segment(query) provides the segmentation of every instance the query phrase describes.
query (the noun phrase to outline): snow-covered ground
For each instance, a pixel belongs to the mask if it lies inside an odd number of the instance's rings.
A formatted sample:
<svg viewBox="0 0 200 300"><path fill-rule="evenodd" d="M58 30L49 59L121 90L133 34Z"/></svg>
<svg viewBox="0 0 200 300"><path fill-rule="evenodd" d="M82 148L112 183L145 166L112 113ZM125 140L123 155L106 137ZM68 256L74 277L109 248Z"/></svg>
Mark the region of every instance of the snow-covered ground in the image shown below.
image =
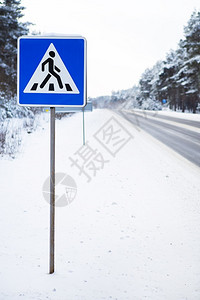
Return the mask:
<svg viewBox="0 0 200 300"><path fill-rule="evenodd" d="M0 184L0 224L1 232L0 255L0 299L14 299L98 300L104 299L133 300L147 299L152 300L200 300L200 170L195 166L144 132L135 127L115 113L107 110L96 110L85 114L86 122L86 146L82 147L82 114L76 114L71 117L56 121L56 172L68 173L77 183L77 194L72 204L60 206L57 201L56 214L56 272L52 275L48 275L49 227L49 205L43 197L43 184L49 175L49 123L45 123L35 132L26 136L24 147L15 160L1 159L0 164L1 179ZM62 189L56 189L58 195Z"/></svg>

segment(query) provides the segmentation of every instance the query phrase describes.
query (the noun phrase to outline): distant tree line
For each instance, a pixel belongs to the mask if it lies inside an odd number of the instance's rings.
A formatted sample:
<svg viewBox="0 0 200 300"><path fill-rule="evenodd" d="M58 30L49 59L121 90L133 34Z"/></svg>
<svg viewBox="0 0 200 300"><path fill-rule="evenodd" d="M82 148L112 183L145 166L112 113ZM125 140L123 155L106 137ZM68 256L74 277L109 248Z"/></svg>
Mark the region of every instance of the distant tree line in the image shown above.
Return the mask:
<svg viewBox="0 0 200 300"><path fill-rule="evenodd" d="M133 107L147 109L160 109L164 99L166 100L170 108L174 110L181 110L183 113L186 109L194 113L200 110L200 12L194 11L187 25L184 29L184 39L180 41L176 50L172 50L166 55L166 59L163 61L159 61L151 68L145 70L140 79L139 85L127 90L113 92L111 97L104 97L99 99L101 103L100 106L102 106L102 101L107 106L126 104L130 107ZM98 98L94 100L95 105L98 106Z"/></svg>
<svg viewBox="0 0 200 300"><path fill-rule="evenodd" d="M184 29L185 39L180 41L177 50L171 50L167 55L165 61L158 62L152 69L147 69L143 74L140 80L140 94L141 100L149 98L156 99L160 101L164 99L168 101L170 109L186 111L185 109L193 111L195 113L200 102L200 12L195 11L192 15L187 25Z"/></svg>

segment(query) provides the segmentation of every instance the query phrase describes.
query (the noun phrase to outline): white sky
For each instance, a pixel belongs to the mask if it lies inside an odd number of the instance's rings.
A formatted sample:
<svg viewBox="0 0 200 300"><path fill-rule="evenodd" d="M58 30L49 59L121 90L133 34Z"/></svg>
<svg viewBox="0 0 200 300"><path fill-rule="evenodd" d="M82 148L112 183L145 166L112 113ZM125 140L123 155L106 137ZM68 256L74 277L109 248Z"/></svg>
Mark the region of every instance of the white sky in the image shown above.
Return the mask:
<svg viewBox="0 0 200 300"><path fill-rule="evenodd" d="M112 90L127 89L138 83L139 78L146 68L151 67L160 59L164 59L166 54L171 48L176 49L178 42L183 36L183 28L187 23L194 9L200 10L199 0L94 0L72 0L68 1L64 0L22 0L22 4L27 8L24 10L25 16L23 21L30 21L36 25L30 29L38 30L43 33L79 34L85 37L88 43L88 96L96 96L110 94Z"/></svg>

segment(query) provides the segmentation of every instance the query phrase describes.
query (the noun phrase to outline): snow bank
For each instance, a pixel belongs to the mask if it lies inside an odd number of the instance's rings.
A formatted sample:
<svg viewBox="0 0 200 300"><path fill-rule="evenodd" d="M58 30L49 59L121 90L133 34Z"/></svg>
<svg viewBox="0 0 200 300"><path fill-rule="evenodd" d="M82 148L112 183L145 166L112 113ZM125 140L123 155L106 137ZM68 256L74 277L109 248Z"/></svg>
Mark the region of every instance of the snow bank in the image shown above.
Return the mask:
<svg viewBox="0 0 200 300"><path fill-rule="evenodd" d="M191 120L200 121L200 114L196 114L184 112L185 113L179 112L177 112L169 110L161 110L163 111L159 111L158 114L170 116L174 117L178 117L178 118Z"/></svg>
<svg viewBox="0 0 200 300"><path fill-rule="evenodd" d="M149 112L154 114L155 115L162 115L169 116L177 118L190 120L199 121L200 123L200 114L196 114L184 112L185 113L169 110L170 109L165 109L157 111L153 110L145 110L147 111L140 109L131 109L136 112L142 112L143 110L144 114L145 114Z"/></svg>
<svg viewBox="0 0 200 300"><path fill-rule="evenodd" d="M25 134L28 133L28 134L33 132L39 126L45 121L46 117L47 116L43 113L44 114L37 114L33 117L13 118L9 118L5 119L2 121L0 121L0 155L5 157L5 156L14 158L18 153L23 143L23 139L25 139Z"/></svg>

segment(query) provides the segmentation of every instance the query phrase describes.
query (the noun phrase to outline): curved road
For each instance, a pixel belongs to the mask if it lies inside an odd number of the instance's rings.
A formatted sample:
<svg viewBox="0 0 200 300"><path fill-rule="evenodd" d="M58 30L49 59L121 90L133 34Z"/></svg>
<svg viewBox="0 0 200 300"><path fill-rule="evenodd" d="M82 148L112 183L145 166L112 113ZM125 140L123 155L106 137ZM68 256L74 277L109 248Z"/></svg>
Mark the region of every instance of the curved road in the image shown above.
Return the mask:
<svg viewBox="0 0 200 300"><path fill-rule="evenodd" d="M147 111L139 113L132 111L118 111L118 113L129 121L135 126L144 130L160 141L174 150L190 161L200 167L200 130L197 129L200 128L200 122L177 118L175 117L159 115L158 113L146 112ZM175 125L175 121L176 122L178 126ZM166 122L169 121L169 123Z"/></svg>

